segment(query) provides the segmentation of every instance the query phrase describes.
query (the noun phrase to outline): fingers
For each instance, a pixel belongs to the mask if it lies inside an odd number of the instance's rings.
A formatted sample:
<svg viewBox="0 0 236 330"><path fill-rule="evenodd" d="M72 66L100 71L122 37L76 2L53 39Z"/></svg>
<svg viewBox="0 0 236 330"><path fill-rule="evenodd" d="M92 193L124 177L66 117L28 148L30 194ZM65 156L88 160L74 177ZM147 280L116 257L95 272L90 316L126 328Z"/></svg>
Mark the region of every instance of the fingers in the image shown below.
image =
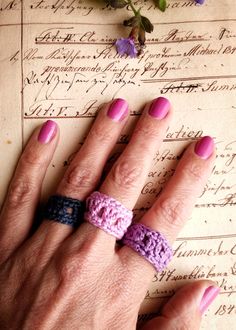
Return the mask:
<svg viewBox="0 0 236 330"><path fill-rule="evenodd" d="M191 144L184 154L184 155L178 165L174 175L170 180L163 192L154 204L150 210L146 213L141 222L150 227L162 233L170 243L174 242L180 231L190 216L197 199L201 193L213 168L215 158L214 143L210 137L205 137L197 143ZM205 154L202 153L205 144Z"/></svg>
<svg viewBox="0 0 236 330"><path fill-rule="evenodd" d="M174 296L165 304L161 312L161 316L153 319L146 324L141 330L162 330L185 329L197 330L200 329L201 317L203 313L207 310L211 303L212 303L219 293L220 289L216 286L214 282L205 280L201 281L197 281L186 285L176 292Z"/></svg>
<svg viewBox="0 0 236 330"><path fill-rule="evenodd" d="M136 127L128 145L111 170L100 189L101 192L114 198L123 203L127 208L132 209L134 206L140 194L140 192L145 181L155 153L160 146L164 137L170 121L172 113L170 104L167 99L161 97L153 101L151 105L147 105Z"/></svg>
<svg viewBox="0 0 236 330"><path fill-rule="evenodd" d="M129 143L119 158L115 163L99 190L101 192L116 199L126 207L132 210L137 200L151 165L153 158L163 139L171 119L172 113L170 104L168 100L164 98L158 98L146 106L140 119L137 124ZM72 246L78 247L78 240L82 241L84 239L89 237L89 241L99 243L98 246L104 250L114 253L115 237L106 233L106 232L93 226L88 223L87 226L92 226L92 235L88 235L89 230L82 230L85 228L87 229L86 224L80 227L78 231L74 233L70 240Z"/></svg>
<svg viewBox="0 0 236 330"><path fill-rule="evenodd" d="M97 187L105 164L111 151L115 144L128 118L128 105L126 101L122 99L117 99L110 103L100 110L94 124L91 129L83 145L72 161L60 183L56 192L58 194L83 201ZM64 239L73 231L72 227L53 221L44 221L32 239L37 241L40 244L45 244L46 237L50 237L50 242L46 241L50 244L58 244Z"/></svg>
<svg viewBox="0 0 236 330"><path fill-rule="evenodd" d="M172 112L170 104L168 100L164 98L158 98L152 102L152 104L147 105L136 127L129 143L120 157L115 163L99 190L103 193L114 198L120 202L126 207L132 210L137 200L149 170L155 153L161 144L164 137L170 121ZM101 229L96 229L100 234L101 241L105 241L110 246L115 243L115 237L104 233ZM81 235L81 230L75 235L75 240L78 240L77 235Z"/></svg>
<svg viewBox="0 0 236 330"><path fill-rule="evenodd" d="M151 208L144 216L141 220L143 224L163 234L170 244L175 240L179 232L182 228L189 217L191 213L197 198L201 193L212 170L215 157L214 145L213 140L209 137L203 137L197 144L195 143L190 145L184 154L178 165L174 175L170 180L164 190ZM120 253L129 253L131 259L135 260L139 265L140 261L144 265L142 257L125 245L120 251ZM147 270L152 277L154 268L146 261Z"/></svg>
<svg viewBox="0 0 236 330"><path fill-rule="evenodd" d="M25 148L18 164L9 188L8 193L1 213L0 228L1 235L0 248L0 260L7 258L12 251L18 247L26 238L31 228L35 210L40 196L41 188L44 176L49 165L58 142L59 132L58 128L55 122L49 120L40 128L36 129Z"/></svg>
<svg viewBox="0 0 236 330"><path fill-rule="evenodd" d="M73 198L83 200L95 189L98 184L104 167L110 153L115 144L128 117L128 103L122 99L118 99L107 105L103 110L101 110L83 146L75 157L58 187L57 193L72 197Z"/></svg>
<svg viewBox="0 0 236 330"><path fill-rule="evenodd" d="M150 104L146 106L140 119L134 131L129 143L120 157L115 163L99 190L101 192L116 199L129 209L133 208L137 200L147 175L155 153L162 141L164 137L170 121L172 113L170 104L168 100L164 98L158 98ZM87 226L93 226L92 237L96 237L96 241L102 242L102 244L97 244L102 248L114 253L115 237L106 233L106 232L87 223ZM88 236L88 230L83 230L86 225L85 223L71 238L71 245L78 247L78 240L82 241L82 237ZM93 241L91 237L89 241Z"/></svg>

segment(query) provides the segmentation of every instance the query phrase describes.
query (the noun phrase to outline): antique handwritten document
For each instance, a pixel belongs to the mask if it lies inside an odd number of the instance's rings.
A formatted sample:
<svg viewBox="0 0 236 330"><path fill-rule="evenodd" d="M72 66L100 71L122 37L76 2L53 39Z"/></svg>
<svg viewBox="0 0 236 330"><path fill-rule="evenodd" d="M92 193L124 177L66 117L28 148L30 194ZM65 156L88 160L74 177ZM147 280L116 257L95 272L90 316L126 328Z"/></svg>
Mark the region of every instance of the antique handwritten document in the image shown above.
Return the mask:
<svg viewBox="0 0 236 330"><path fill-rule="evenodd" d="M113 45L115 38L129 34L121 23L123 19L131 17L131 12L124 9L115 11L105 5L103 1L68 0L0 0L0 102L1 106L0 135L1 147L0 196L1 203L17 159L32 130L44 121L50 118L59 123L61 134L60 144L52 162L45 181L42 200L46 199L52 192L74 153L83 142L100 104L117 97L125 98L129 102L131 113L129 123L118 141L114 152L119 153L129 140L132 129L145 103L161 95L168 97L174 106L175 118L166 135L164 143L153 159L153 165L134 211L137 220L148 209L174 171L178 159L187 144L204 135L214 136L217 147L217 159L211 176L195 207L194 211L174 246L175 256L167 269L154 276L140 311L141 321L153 313L181 286L188 281L206 278L217 282L222 292L203 318L202 329L235 329L236 319L236 40L236 0L207 0L205 6L196 6L192 0L169 0L167 11L163 13L156 9L151 1L134 1L137 7L142 7L143 15L149 17L154 24L154 32L148 36L147 46L139 57L134 59L119 56Z"/></svg>

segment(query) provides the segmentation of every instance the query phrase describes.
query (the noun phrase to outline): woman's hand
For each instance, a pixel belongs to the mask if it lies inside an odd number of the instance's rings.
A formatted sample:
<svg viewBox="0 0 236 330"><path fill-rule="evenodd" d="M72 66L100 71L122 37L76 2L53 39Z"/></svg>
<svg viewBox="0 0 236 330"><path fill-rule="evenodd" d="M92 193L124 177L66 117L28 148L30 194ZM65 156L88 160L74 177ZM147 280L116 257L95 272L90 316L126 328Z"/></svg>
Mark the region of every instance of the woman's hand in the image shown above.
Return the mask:
<svg viewBox="0 0 236 330"><path fill-rule="evenodd" d="M44 219L37 230L32 234L33 221L40 195L43 179L59 140L59 130L55 122L49 121L33 133L21 157L13 178L2 210L0 224L0 329L123 329L128 330L136 328L138 310L155 271L152 265L127 246L117 247L115 238L87 222L82 223L78 229L57 222ZM170 123L172 112L169 102L163 98L159 98L146 106L129 143L100 186L99 191L116 199L130 209L134 207L143 186L155 153L160 146ZM172 244L191 213L196 199L200 194L212 169L215 156L213 140L209 138L203 138L200 142L191 144L185 152L179 163L174 175L153 205L141 220L142 223L162 233L167 239ZM56 193L76 199L83 200L97 188L106 162L128 118L128 106L125 100L119 99L107 105L101 110L84 144L74 158L58 186ZM189 284L177 292L162 309L161 315L147 324L144 329L199 329L201 316L219 291L213 282L203 280Z"/></svg>

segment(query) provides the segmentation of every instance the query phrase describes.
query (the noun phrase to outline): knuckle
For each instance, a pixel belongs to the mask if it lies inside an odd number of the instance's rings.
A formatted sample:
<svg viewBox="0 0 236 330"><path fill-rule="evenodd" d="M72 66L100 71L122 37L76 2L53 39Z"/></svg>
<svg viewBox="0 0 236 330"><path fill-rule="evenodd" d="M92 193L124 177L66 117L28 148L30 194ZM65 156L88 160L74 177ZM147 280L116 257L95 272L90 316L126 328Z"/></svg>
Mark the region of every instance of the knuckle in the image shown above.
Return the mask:
<svg viewBox="0 0 236 330"><path fill-rule="evenodd" d="M200 328L198 326L194 327L193 322L193 315L191 309L182 314L180 314L180 312L179 305L177 305L171 301L170 301L163 307L162 312L163 316L166 316L167 318L172 320L171 323L173 322L173 327L170 328L173 329L177 329L186 330L193 329L191 330L198 329Z"/></svg>
<svg viewBox="0 0 236 330"><path fill-rule="evenodd" d="M76 186L82 188L93 188L97 183L99 179L99 176L95 174L93 170L92 171L92 166L80 167L82 166L78 165L68 170L68 172L65 177L66 183L69 185Z"/></svg>
<svg viewBox="0 0 236 330"><path fill-rule="evenodd" d="M157 211L167 224L167 225L174 226L180 226L183 221L184 206L184 202L181 198L175 197L168 197L170 198L161 199L158 204L157 209Z"/></svg>
<svg viewBox="0 0 236 330"><path fill-rule="evenodd" d="M143 123L137 126L135 130L134 131L133 135L135 138L138 134L138 136L142 136L143 141L145 141L145 139L159 139L160 137L161 132L160 127L157 127L156 122L155 122L152 120L145 122L145 126Z"/></svg>
<svg viewBox="0 0 236 330"><path fill-rule="evenodd" d="M17 180L12 183L9 189L8 198L8 206L12 207L19 206L19 203L28 203L31 201L33 193L35 189L33 185L33 184L28 181L25 181L21 179L22 180Z"/></svg>
<svg viewBox="0 0 236 330"><path fill-rule="evenodd" d="M191 162L187 164L182 168L181 174L188 177L196 182L202 182L203 178L203 171L202 166L199 165L193 162Z"/></svg>
<svg viewBox="0 0 236 330"><path fill-rule="evenodd" d="M27 166L27 167L32 165L37 166L37 165L40 166L44 161L41 160L41 157L38 156L40 155L36 152L34 148L29 148L28 146L28 148L23 154L21 160L22 164Z"/></svg>
<svg viewBox="0 0 236 330"><path fill-rule="evenodd" d="M63 261L63 263L60 262L59 269L59 276L63 283L69 283L76 278L80 277L79 276L79 275L84 268L85 264L83 258L80 256L79 258L78 254L71 254L70 256L66 256Z"/></svg>
<svg viewBox="0 0 236 330"><path fill-rule="evenodd" d="M180 329L183 330L189 330L190 323L191 325L192 323L192 315L188 315L190 316L187 318L181 318L181 324ZM195 329L193 328L195 327L191 328L193 330ZM196 329L198 329L198 328L194 328Z"/></svg>
<svg viewBox="0 0 236 330"><path fill-rule="evenodd" d="M97 125L90 131L90 135L93 139L94 140L100 142L108 142L113 140L114 133L112 132L112 128L109 128L102 125Z"/></svg>
<svg viewBox="0 0 236 330"><path fill-rule="evenodd" d="M100 239L93 227L91 225L91 231L87 231L87 240L83 243L79 249L75 247L65 251L65 247L61 252L64 256L63 261L61 259L57 259L59 267L59 273L61 278L65 283L69 283L73 278L73 280L80 279L80 280L87 279L88 275L89 274L93 273L95 277L99 271L100 267L105 265L107 261L108 254L103 252L104 250L100 243ZM100 252L102 257L99 260L99 265L98 267L97 258L100 254Z"/></svg>
<svg viewBox="0 0 236 330"><path fill-rule="evenodd" d="M120 161L116 164L114 166L112 172L112 178L114 181L116 185L128 188L137 186L137 183L139 179L142 174L142 169L139 167L135 166L131 164L125 160L126 161Z"/></svg>

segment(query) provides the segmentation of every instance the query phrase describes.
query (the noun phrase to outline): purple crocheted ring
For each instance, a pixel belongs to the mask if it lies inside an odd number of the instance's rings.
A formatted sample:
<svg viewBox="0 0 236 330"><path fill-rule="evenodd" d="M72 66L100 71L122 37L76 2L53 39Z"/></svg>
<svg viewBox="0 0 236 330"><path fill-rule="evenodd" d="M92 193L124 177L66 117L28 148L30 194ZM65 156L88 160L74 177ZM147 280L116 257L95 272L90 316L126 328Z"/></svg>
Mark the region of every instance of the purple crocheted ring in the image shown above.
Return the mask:
<svg viewBox="0 0 236 330"><path fill-rule="evenodd" d="M127 230L130 225L132 221L133 215L132 211L128 209L116 200L106 195L99 192L94 192L86 199L86 206L85 219L95 226L114 236L118 239L121 239Z"/></svg>
<svg viewBox="0 0 236 330"><path fill-rule="evenodd" d="M140 223L137 223L130 226L125 234L123 239L123 243L131 248L135 251L142 256L152 264L158 272L162 271L167 265L171 259L173 255L173 251L167 241L162 234L158 232L153 230L146 226Z"/></svg>

